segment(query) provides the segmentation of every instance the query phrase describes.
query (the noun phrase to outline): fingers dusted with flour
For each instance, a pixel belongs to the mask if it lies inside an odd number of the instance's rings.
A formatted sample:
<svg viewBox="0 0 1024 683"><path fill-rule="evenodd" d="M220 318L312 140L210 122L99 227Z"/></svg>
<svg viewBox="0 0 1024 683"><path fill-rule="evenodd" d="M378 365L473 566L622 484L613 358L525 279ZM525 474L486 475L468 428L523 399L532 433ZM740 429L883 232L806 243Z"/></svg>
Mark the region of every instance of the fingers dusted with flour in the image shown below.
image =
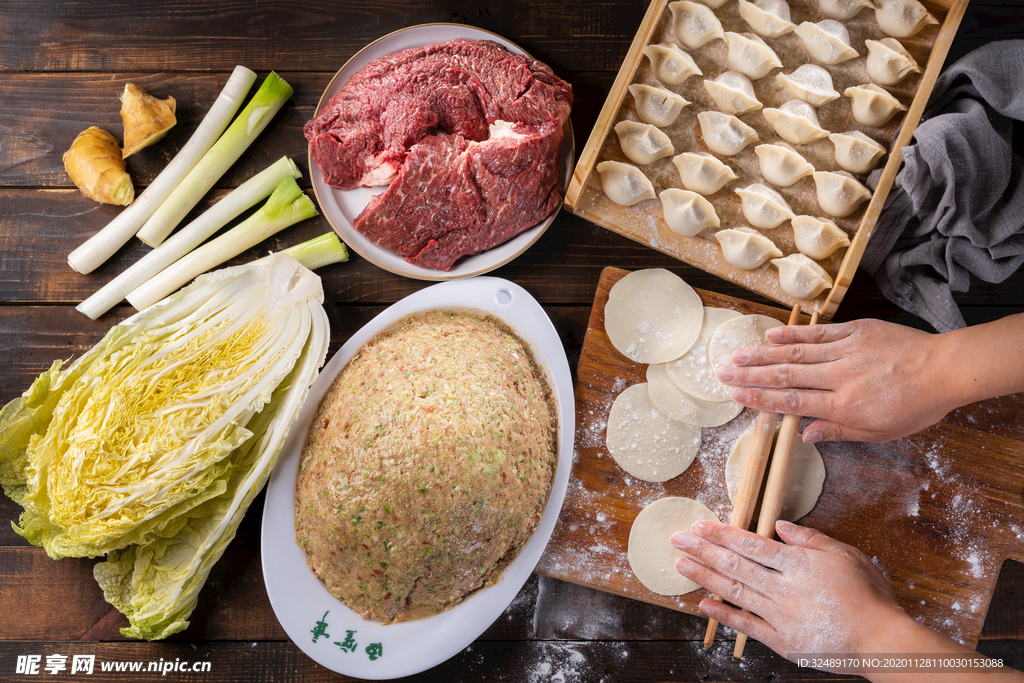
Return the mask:
<svg viewBox="0 0 1024 683"><path fill-rule="evenodd" d="M861 320L833 325L789 326L774 328L765 334L771 345L737 350L732 357L734 365L718 368L717 376L723 384L733 387L729 393L733 399L751 408L818 418L804 430L804 441L847 440L883 442L906 436L933 424L958 405L950 388L951 358L945 352L944 337L877 320Z"/></svg>
<svg viewBox="0 0 1024 683"><path fill-rule="evenodd" d="M807 656L832 657L832 661L865 661L859 656L901 653L925 653L983 657L971 649L914 621L899 605L897 596L880 571L863 552L813 529L781 521L775 527L781 542L771 540L741 529L710 520L693 523L688 531L678 531L671 536L672 545L690 555L677 561L678 572L724 599L728 604L707 598L701 601L700 609L713 619L759 641L791 661ZM1021 674L1005 668L994 674L988 668L979 679L960 671L929 674L929 683L1021 681ZM874 683L888 683L906 680L905 672L852 668L827 670L864 675Z"/></svg>
<svg viewBox="0 0 1024 683"><path fill-rule="evenodd" d="M689 532L674 533L671 543L696 559L682 558L676 566L681 573L722 598L732 606L705 599L699 606L711 617L758 640L787 657L798 654L836 652L856 653L877 651L884 641L876 640L880 633L887 633L891 625L900 625L909 620L880 571L858 550L811 529L780 521L776 527L782 543L721 523L705 521L694 524Z"/></svg>

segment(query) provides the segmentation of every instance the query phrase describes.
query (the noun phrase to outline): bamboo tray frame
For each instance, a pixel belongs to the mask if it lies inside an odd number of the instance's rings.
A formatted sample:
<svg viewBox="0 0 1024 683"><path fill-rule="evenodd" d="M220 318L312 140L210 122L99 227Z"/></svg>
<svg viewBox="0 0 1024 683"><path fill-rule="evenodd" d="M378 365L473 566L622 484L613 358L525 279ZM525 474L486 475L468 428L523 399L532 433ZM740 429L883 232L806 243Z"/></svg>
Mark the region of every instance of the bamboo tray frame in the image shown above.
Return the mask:
<svg viewBox="0 0 1024 683"><path fill-rule="evenodd" d="M878 183L838 267L833 286L811 301L800 301L789 297L779 289L766 287L757 282L724 269L712 267L705 261L708 241L682 238L682 254L665 249L660 245L641 238L620 226L618 206L604 214L589 210L581 202L585 189L591 181L603 147L624 102L628 87L634 80L644 57L643 50L652 40L670 0L652 0L578 161L566 192L564 204L572 213L673 256L785 305L800 306L808 312L817 310L823 320L831 319L849 288L902 162L902 148L909 144L922 116L968 4L969 0L925 0L924 4L941 22L914 97L890 146L890 151Z"/></svg>

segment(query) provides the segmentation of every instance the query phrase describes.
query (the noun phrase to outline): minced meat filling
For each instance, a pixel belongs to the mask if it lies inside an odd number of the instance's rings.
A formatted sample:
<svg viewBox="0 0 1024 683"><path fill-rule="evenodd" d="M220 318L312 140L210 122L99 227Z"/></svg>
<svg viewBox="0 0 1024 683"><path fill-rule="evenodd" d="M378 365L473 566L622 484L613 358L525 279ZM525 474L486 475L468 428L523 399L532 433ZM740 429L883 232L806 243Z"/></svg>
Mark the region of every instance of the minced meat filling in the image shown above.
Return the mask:
<svg viewBox="0 0 1024 683"><path fill-rule="evenodd" d="M385 623L426 617L451 608L476 589L495 581L529 538L543 512L556 462L557 418L551 392L526 345L498 320L473 314L433 311L407 318L397 329L374 338L344 368L321 402L302 455L296 490L296 536L310 566L330 592L364 617Z"/></svg>

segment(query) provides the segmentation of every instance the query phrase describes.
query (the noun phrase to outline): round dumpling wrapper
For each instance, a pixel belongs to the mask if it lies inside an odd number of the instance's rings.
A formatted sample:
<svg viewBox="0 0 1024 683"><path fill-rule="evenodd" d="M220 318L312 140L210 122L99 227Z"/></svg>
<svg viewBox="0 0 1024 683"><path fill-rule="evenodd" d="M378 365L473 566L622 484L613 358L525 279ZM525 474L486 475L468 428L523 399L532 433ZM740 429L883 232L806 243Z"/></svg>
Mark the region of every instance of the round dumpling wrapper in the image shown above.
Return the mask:
<svg viewBox="0 0 1024 683"><path fill-rule="evenodd" d="M810 512L815 505L821 493L825 476L824 462L817 448L798 439L795 444L788 485L784 498L780 518L789 521L796 521ZM735 505L735 497L740 488L744 469L752 437L752 429L741 435L737 441L726 463L725 476L729 498Z"/></svg>
<svg viewBox="0 0 1024 683"><path fill-rule="evenodd" d="M690 466L698 453L701 442L701 431L699 427L674 420L657 410L650 400L646 382L628 387L614 401L607 421L606 444L608 452L620 467L633 477L650 482L663 482L678 476Z"/></svg>
<svg viewBox="0 0 1024 683"><path fill-rule="evenodd" d="M647 370L648 390L652 405L671 419L701 427L715 427L727 423L741 413L744 407L735 401L713 402L701 400L690 395L677 387L670 378L667 369L667 364L651 364Z"/></svg>
<svg viewBox="0 0 1024 683"><path fill-rule="evenodd" d="M626 357L638 363L663 363L678 358L690 349L699 335L703 318L703 304L694 290L679 277L665 269L649 269L631 272L612 287L605 308L605 329L613 346Z"/></svg>
<svg viewBox="0 0 1024 683"><path fill-rule="evenodd" d="M725 365L732 365L732 356L735 351L741 348L747 348L769 344L765 338L765 333L768 329L784 325L780 321L764 315L754 314L739 317L728 320L716 329L709 342L708 349L709 362L711 366L712 372ZM729 386L724 391L729 392Z"/></svg>
<svg viewBox="0 0 1024 683"><path fill-rule="evenodd" d="M731 400L724 392L713 371L710 366L707 351L709 341L716 329L727 320L740 316L739 312L723 308L705 307L703 322L698 338L689 351L679 358L668 362L666 366L670 380L680 389L696 398L711 402L721 402Z"/></svg>
<svg viewBox="0 0 1024 683"><path fill-rule="evenodd" d="M670 538L676 531L687 531L694 522L702 520L719 520L716 514L695 500L683 497L667 497L658 500L645 507L635 519L630 531L627 553L631 569L638 580L651 591L660 595L679 595L691 592L699 587L696 583L681 575L676 569L676 561L686 555L671 544Z"/></svg>

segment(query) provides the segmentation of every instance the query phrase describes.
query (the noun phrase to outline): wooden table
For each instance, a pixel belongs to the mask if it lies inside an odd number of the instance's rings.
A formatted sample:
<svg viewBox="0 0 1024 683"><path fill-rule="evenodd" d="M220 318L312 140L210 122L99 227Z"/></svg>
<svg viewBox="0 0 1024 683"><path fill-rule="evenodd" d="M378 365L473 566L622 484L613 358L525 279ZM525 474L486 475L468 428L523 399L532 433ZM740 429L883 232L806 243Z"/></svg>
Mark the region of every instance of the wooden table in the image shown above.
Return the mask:
<svg viewBox="0 0 1024 683"><path fill-rule="evenodd" d="M335 71L364 44L402 27L431 22L465 23L502 34L549 64L575 88L574 124L577 150L583 145L644 12L645 3L473 2L320 2L300 0L258 2L173 0L76 3L4 0L0 15L0 402L13 400L55 359L77 357L133 310L124 304L95 322L73 310L75 305L141 257L148 250L135 239L93 275L78 275L66 265L66 255L118 212L85 199L68 181L60 157L77 133L94 124L121 135L116 94L128 80L178 101L179 124L162 144L129 158L128 166L138 188L148 184L189 136L236 63L265 74L274 69L293 85L296 93L269 128L200 206L200 210L282 154L292 156L304 171L303 187L310 187L302 128ZM18 507L3 497L0 509L0 680L25 680L15 673L19 655L42 655L96 655L95 680L157 680L160 674L101 673L98 662L176 662L207 671L198 674L170 672L167 680L338 680L342 678L312 662L289 640L270 609L261 574L258 531L263 499L258 499L205 588L189 629L159 644L125 641L117 631L127 621L105 602L91 575L92 560L53 561L15 534L6 522L17 519ZM801 669L753 642L742 662L732 661L727 643L706 652L700 645L705 622L696 617L544 577L533 576L507 611L472 645L446 663L412 680L547 681L841 680L845 678ZM562 211L540 241L513 262L492 273L524 286L544 305L576 367L601 269L609 265L630 269L667 266L695 286L756 301L756 296ZM377 311L428 284L391 274L358 257L321 270L332 331L332 352ZM980 649L1024 666L1024 572L1018 563L1005 564L981 636ZM1024 275L1000 285L977 284L958 298L971 324L1024 310ZM873 316L925 327L885 302L869 278L859 274L836 319ZM321 217L291 229L231 262L242 262L330 230ZM983 40L1000 7L981 5L965 21L956 55ZM997 412L1014 401L967 408L951 417L962 423L985 419L1023 420L1019 414Z"/></svg>

